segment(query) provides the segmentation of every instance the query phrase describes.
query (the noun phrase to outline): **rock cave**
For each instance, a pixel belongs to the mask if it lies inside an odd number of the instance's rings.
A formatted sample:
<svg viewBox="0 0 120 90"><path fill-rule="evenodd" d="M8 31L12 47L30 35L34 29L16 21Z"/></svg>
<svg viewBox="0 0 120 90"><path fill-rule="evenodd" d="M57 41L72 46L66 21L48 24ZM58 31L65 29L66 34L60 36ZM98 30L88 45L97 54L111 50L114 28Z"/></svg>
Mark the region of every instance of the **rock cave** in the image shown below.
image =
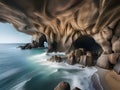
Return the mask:
<svg viewBox="0 0 120 90"><path fill-rule="evenodd" d="M120 0L0 0L0 22L5 23L11 23L18 31L32 36L32 42L24 46L20 46L20 48L25 49L29 49L43 47L44 42L48 42L48 52L66 52L68 56L67 57L68 63L71 64L82 63L86 66L87 64L82 61L77 59L78 57L84 59L82 58L86 57L85 62L88 62L88 66L93 66L93 65L103 69L110 70L112 70L108 72L115 72L119 76L115 77L120 80L120 75L119 77L120 71ZM67 86L69 88L59 88L60 85L55 88L54 90L70 90L68 83ZM115 86L108 90L115 90L114 87L118 87L117 88L116 90L118 90L119 86ZM62 87L66 87L66 83L62 82ZM76 87L77 88L73 90L80 90L80 89ZM98 90L105 90L107 89L95 89ZM111 87L111 83L109 83L109 87ZM77 53L78 51L78 54L74 54ZM55 59L57 58L56 56ZM104 88L104 84L103 87Z"/></svg>

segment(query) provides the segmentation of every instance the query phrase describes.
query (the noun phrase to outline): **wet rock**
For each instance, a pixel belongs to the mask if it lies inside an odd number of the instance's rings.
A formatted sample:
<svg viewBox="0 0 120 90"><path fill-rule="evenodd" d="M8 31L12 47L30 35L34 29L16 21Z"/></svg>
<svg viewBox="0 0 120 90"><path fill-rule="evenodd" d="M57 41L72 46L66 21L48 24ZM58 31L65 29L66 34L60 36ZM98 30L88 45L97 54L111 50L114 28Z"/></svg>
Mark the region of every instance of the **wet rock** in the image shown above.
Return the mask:
<svg viewBox="0 0 120 90"><path fill-rule="evenodd" d="M69 83L65 82L61 81L63 82L61 82L56 86L54 90L70 90L70 86Z"/></svg>
<svg viewBox="0 0 120 90"><path fill-rule="evenodd" d="M32 45L34 44L28 43L27 44L23 46L20 46L18 47L24 50L25 49L30 49L34 46Z"/></svg>
<svg viewBox="0 0 120 90"><path fill-rule="evenodd" d="M68 56L67 63L71 65L76 64L80 62L81 58L84 58L80 56L86 55L85 54L85 50L83 48L79 48L79 49L74 50L69 53Z"/></svg>
<svg viewBox="0 0 120 90"><path fill-rule="evenodd" d="M72 90L82 90L80 89L77 87L76 87Z"/></svg>
<svg viewBox="0 0 120 90"><path fill-rule="evenodd" d="M67 60L67 63L71 65L72 65L76 64L76 60L74 54L73 54L69 56Z"/></svg>
<svg viewBox="0 0 120 90"><path fill-rule="evenodd" d="M20 46L18 47L24 50L25 49L30 49L35 48L44 47L44 41L46 41L46 39L41 37L38 42L33 40L32 43L27 43L27 44L23 46Z"/></svg>
<svg viewBox="0 0 120 90"><path fill-rule="evenodd" d="M80 49L76 49L74 53L75 53L75 57L80 57L78 56L85 55L86 54L85 50L82 48L78 48Z"/></svg>
<svg viewBox="0 0 120 90"><path fill-rule="evenodd" d="M79 64L86 66L86 64L87 56L85 55L81 55L83 56L80 56Z"/></svg>
<svg viewBox="0 0 120 90"><path fill-rule="evenodd" d="M93 59L92 52L88 51L86 51L82 48L78 48L80 49L77 49L73 51L70 52L67 56L68 56L67 63L72 65L75 64L80 64L86 66L92 66L93 64Z"/></svg>
<svg viewBox="0 0 120 90"><path fill-rule="evenodd" d="M67 59L66 62L71 65L77 64L76 63L76 61L74 53L76 52L72 51L67 55Z"/></svg>
<svg viewBox="0 0 120 90"><path fill-rule="evenodd" d="M88 51L83 50L85 49L80 48L75 50L74 50L69 53L65 56L61 57L63 56L53 56L49 59L47 60L49 61L56 62L60 62L65 61L69 64L72 65L76 64L80 64L86 66L92 66L93 64L93 57L92 52Z"/></svg>
<svg viewBox="0 0 120 90"><path fill-rule="evenodd" d="M81 55L83 56L80 56L79 60L79 64L86 66L92 66L93 65L92 58L91 57L86 55Z"/></svg>
<svg viewBox="0 0 120 90"><path fill-rule="evenodd" d="M86 64L88 66L92 66L93 64L93 57L91 52L89 51L86 52L87 57Z"/></svg>
<svg viewBox="0 0 120 90"><path fill-rule="evenodd" d="M75 56L76 63L79 63L80 59L80 56L85 55L86 52L85 51L83 48L78 48L80 49L76 49L74 52L74 56Z"/></svg>
<svg viewBox="0 0 120 90"><path fill-rule="evenodd" d="M23 46L20 46L18 47L24 50L25 49L37 48L38 46L38 44L34 41L31 43L27 43L27 44Z"/></svg>
<svg viewBox="0 0 120 90"><path fill-rule="evenodd" d="M61 57L54 55L56 56L52 56L49 60L48 58L48 61L57 62L62 62L63 61Z"/></svg>
<svg viewBox="0 0 120 90"><path fill-rule="evenodd" d="M80 51L81 53L81 49L77 49L79 50L75 50L77 51L75 55L75 58L77 62L78 63L85 66L92 66L92 53L89 51L84 52L86 51L84 50L83 49L81 54ZM79 55L79 53L80 53L80 54Z"/></svg>

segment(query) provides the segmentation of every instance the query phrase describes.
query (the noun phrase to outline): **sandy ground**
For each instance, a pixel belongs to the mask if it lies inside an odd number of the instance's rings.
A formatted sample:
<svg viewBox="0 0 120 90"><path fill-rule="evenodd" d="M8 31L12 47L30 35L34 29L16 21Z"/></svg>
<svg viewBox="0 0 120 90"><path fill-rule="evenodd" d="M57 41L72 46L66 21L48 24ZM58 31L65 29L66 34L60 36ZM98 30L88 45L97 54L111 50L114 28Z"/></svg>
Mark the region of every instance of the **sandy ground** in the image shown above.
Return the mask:
<svg viewBox="0 0 120 90"><path fill-rule="evenodd" d="M101 84L102 84L103 90L120 90L120 75L119 75L115 72L112 70L108 70L100 68L97 67L98 70L97 73L99 75Z"/></svg>

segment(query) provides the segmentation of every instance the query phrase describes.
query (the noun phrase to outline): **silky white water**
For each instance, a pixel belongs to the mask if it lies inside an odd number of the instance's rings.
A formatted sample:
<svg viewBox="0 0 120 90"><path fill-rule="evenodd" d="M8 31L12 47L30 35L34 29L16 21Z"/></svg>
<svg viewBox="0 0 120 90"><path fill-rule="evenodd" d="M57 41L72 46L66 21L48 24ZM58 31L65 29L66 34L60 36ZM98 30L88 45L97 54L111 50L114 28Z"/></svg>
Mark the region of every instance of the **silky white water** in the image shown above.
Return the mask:
<svg viewBox="0 0 120 90"><path fill-rule="evenodd" d="M25 50L21 50L17 48L15 48L19 46L19 44L11 44L9 45L0 45L0 90L53 90L58 83L62 81L65 81L69 83L71 87L71 90L75 87L78 87L83 90L94 90L93 86L92 85L91 76L98 70L94 67L87 67L83 68L82 66L77 64L75 65L68 65L68 64L63 62L61 63L50 62L46 60L49 58L53 55L65 55L65 53L58 53L60 52L47 54L45 49L39 49Z"/></svg>
<svg viewBox="0 0 120 90"><path fill-rule="evenodd" d="M71 86L71 90L75 87L78 87L83 90L94 90L93 85L92 87L91 76L98 70L94 67L87 67L83 68L82 65L77 64L75 65L70 65L64 62L62 62L60 63L47 61L47 59L51 57L53 55L59 55L57 56L66 55L63 53L59 53L59 52L57 53L52 53L48 54L44 53L39 55L31 56L29 59L34 62L41 66L41 65L46 67L49 71L50 70L49 76L51 74L52 74L60 72L62 72L60 76L63 80L65 80L69 82Z"/></svg>

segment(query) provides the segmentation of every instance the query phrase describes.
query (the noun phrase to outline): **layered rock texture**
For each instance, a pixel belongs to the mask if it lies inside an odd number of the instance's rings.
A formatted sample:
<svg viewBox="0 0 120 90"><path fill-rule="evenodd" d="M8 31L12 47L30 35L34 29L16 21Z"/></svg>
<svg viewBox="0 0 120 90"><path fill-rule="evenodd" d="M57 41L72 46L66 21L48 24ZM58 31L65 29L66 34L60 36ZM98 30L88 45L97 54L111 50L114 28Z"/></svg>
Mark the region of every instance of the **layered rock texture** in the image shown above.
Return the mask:
<svg viewBox="0 0 120 90"><path fill-rule="evenodd" d="M81 64L82 63L86 64L87 60L90 67L93 61L90 60L96 59L98 58L97 64L96 65L103 68L108 69L114 69L119 75L120 73L120 0L0 0L0 22L6 23L6 22L10 23L20 32L22 32L32 36L32 42L33 43L20 47L24 49L31 48L35 48L42 47L44 41L48 41L48 52L57 52L57 51L70 53L68 56L68 63L73 64L77 62ZM85 53L80 53L83 51L78 50L79 54L74 54L77 53L76 49L78 49L81 48L85 50ZM56 57L52 57L58 59L58 62L61 62L61 59ZM82 58L82 62L80 58ZM87 56L87 59L83 59L86 58Z"/></svg>
<svg viewBox="0 0 120 90"><path fill-rule="evenodd" d="M83 41L78 39L84 36L88 36L94 39L102 48L105 53L110 53L114 52L116 53L120 52L120 47L119 49L120 41L120 37L119 39L120 33L120 1L118 0L88 0L39 0L0 0L0 21L3 22L7 22L12 23L15 28L19 31L33 36L33 39L37 41L43 35L45 35L49 44L49 51L66 51L70 49L77 48L81 48L79 47L86 48L83 46L79 46L75 44L78 43L78 44L82 42ZM94 47L90 47L90 48L94 48L95 46ZM89 40L86 42L90 42Z"/></svg>

